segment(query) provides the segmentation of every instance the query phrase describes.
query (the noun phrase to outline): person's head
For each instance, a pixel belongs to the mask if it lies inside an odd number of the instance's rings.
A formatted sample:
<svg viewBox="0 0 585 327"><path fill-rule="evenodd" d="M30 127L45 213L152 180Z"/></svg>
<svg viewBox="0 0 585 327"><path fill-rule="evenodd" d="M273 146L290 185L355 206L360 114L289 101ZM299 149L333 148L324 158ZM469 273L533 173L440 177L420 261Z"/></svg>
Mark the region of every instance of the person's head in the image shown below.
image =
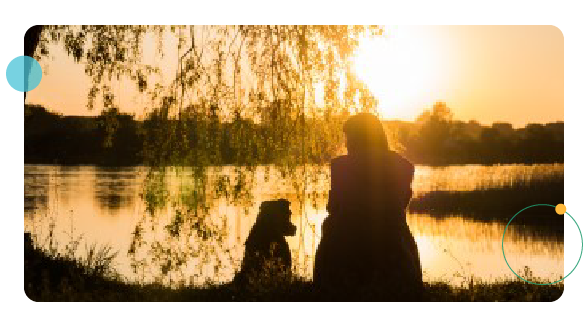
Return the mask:
<svg viewBox="0 0 585 327"><path fill-rule="evenodd" d="M343 130L345 134L347 150L349 155L362 155L379 151L388 151L388 142L382 124L378 118L372 114L366 113L359 113L349 118L344 125Z"/></svg>

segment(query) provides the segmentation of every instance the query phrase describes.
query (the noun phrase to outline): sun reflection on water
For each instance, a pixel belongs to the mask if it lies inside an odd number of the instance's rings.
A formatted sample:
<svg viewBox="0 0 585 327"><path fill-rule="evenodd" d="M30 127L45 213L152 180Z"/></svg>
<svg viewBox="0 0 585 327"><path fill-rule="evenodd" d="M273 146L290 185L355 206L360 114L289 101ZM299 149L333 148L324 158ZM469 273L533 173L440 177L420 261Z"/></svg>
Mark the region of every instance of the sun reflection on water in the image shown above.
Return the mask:
<svg viewBox="0 0 585 327"><path fill-rule="evenodd" d="M146 245L156 240L164 241L168 234L165 229L176 213L171 205L161 206L152 217L141 198L144 172L136 168L105 173L93 167L25 166L25 227L43 239L48 232L50 223L54 222L59 242L65 245L72 231L84 237L88 243L109 244L119 252L118 265L119 272L130 279L147 280L151 277L146 268L141 275L133 273L127 253L136 227L144 218L150 222L143 232ZM293 214L292 221L297 226L298 236L287 238L300 273L310 278L312 271L312 257L320 240L321 224L327 215L325 207L329 187L326 173L316 190L319 195L300 206L295 192L285 187L290 182L275 175L263 176L259 174L256 178L257 182L251 192L253 200L249 209L243 210L240 203L233 203L221 197L210 202L209 218L214 221L224 223L226 235L221 244L216 244L220 257L225 249L230 249L229 259L223 261L236 265L222 267L220 274L210 266L203 266L203 258L195 258L186 263L181 272L187 282L196 282L210 277L217 282L230 280L243 254L243 244L253 224L261 201L282 197L291 200ZM408 223L417 242L426 280L443 280L456 285L466 278L482 279L487 281L515 277L504 262L501 250L501 238L506 224L498 222L481 222L461 217L445 217L438 219L429 215L408 215ZM523 272L525 265L530 268L534 276L554 279L563 273L563 237L547 237L522 228L511 227L506 235L506 255L511 266L518 272ZM414 185L416 193L431 190L457 174L469 177L452 180L451 188L467 190L490 184L506 183L514 173L522 178L547 170L544 165L536 168L520 166L436 168L418 167ZM169 194L191 193L188 175L173 174L165 183ZM191 235L181 235L172 247L182 249L197 247L199 241ZM146 246L140 252L146 262L151 262L152 251ZM209 276L193 277L193 271L198 269ZM563 167L550 165L548 169L555 172ZM503 175L495 174L499 169ZM114 205L109 208L110 199Z"/></svg>

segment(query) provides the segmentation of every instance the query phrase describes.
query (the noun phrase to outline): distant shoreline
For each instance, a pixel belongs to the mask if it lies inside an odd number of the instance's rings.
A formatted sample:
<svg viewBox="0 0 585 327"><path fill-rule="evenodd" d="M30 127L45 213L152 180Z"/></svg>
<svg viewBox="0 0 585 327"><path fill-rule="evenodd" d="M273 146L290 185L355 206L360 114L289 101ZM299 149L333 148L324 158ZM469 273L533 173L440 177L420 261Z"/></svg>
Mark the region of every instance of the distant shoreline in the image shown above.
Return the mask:
<svg viewBox="0 0 585 327"><path fill-rule="evenodd" d="M130 164L126 165L120 164L115 164L107 165L109 164L86 163L66 163L44 162L27 162L25 159L24 165L33 166L76 167L87 167L110 168L150 168L155 167L160 168L163 166L151 166L144 164ZM435 168L446 167L452 167L481 166L489 167L500 166L527 166L550 165L564 165L564 162L556 162L550 163L479 163L457 164L415 164L415 167L431 167ZM238 167L241 165L231 164L222 164L218 165L209 165L209 167ZM167 168L172 168L181 167L186 168L195 166L175 165L168 165ZM260 164L257 166L272 166L275 164Z"/></svg>
<svg viewBox="0 0 585 327"><path fill-rule="evenodd" d="M289 146L287 142L278 145L273 149L265 146L275 146L265 139L265 134L271 127L245 121L236 129L229 123L220 123L211 130L201 132L203 136L190 132L181 137L183 144L180 149L175 149L172 132L167 139L158 135L160 128L175 129L178 121L135 120L133 116L119 113L115 110L96 116L60 116L40 106L25 106L24 164L51 164L67 166L90 165L109 167L150 166L150 161L156 160L152 166L163 165L194 163L196 157L191 158L179 151L196 152L199 156L207 150L209 139L202 140L206 133L214 132L214 151L205 162L210 165L231 165L248 163L251 159L254 165L272 164L280 159L280 148ZM486 127L474 121L465 122L454 120L442 121L440 117L430 119L424 122L383 121L392 148L399 148L404 156L416 165L435 166L469 165L544 164L564 163L564 123L530 124L523 128L514 129L510 123L496 123ZM308 154L307 161L325 165L333 156L331 139L314 141L324 148L317 154ZM234 142L231 133L243 128L244 137ZM186 124L198 124L194 121Z"/></svg>

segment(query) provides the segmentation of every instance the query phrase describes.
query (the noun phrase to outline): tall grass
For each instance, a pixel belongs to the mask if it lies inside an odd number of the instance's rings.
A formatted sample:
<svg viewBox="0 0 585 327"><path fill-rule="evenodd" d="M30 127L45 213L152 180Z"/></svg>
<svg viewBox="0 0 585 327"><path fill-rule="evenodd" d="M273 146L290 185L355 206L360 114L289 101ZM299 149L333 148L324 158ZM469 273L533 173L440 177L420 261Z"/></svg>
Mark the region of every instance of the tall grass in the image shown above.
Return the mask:
<svg viewBox="0 0 585 327"><path fill-rule="evenodd" d="M410 213L423 213L438 216L461 215L477 219L488 220L500 219L507 222L517 211L534 204L550 204L555 205L564 202L564 182L562 172L540 178L528 180L523 179L515 181L510 184L499 187L484 188L471 191L432 191L415 198L410 202L409 209ZM556 223L560 220L552 220L548 219L547 222ZM540 220L532 220L534 224Z"/></svg>
<svg viewBox="0 0 585 327"><path fill-rule="evenodd" d="M334 293L325 293L315 289L310 281L294 277L275 283L264 284L263 287L246 288L230 283L215 285L170 287L155 283L145 284L129 282L115 272L112 266L113 256L107 248L99 249L93 247L87 248L88 254L85 259L68 255L62 255L54 251L43 250L25 238L25 292L30 299L36 301L312 301L363 300L367 301L388 300L397 300L390 295L381 293L375 284L371 289L366 289L356 297L348 298L342 289ZM445 282L425 282L423 301L554 301L562 295L563 283L546 286L541 286L529 284L522 281L501 281L494 283L473 282L473 277L467 284L460 287L454 287Z"/></svg>

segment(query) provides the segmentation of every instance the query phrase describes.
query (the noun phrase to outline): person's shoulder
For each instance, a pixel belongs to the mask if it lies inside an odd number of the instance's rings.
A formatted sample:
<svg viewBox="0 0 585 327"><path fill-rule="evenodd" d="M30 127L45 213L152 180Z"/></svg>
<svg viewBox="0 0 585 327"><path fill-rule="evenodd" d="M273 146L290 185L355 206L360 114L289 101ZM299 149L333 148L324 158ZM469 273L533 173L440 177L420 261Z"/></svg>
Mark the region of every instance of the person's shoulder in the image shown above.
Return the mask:
<svg viewBox="0 0 585 327"><path fill-rule="evenodd" d="M346 177L353 174L355 171L355 166L352 162L351 158L347 155L343 155L335 158L331 160L331 164L330 166L331 172L331 176L332 180L334 179L338 179L337 177L345 176Z"/></svg>
<svg viewBox="0 0 585 327"><path fill-rule="evenodd" d="M336 157L331 160L331 163L334 164L346 162L349 160L349 156L347 155L342 155L337 157Z"/></svg>
<svg viewBox="0 0 585 327"><path fill-rule="evenodd" d="M348 155L342 155L331 160L331 164L332 168L335 167L342 167L347 165L350 164L350 159Z"/></svg>

